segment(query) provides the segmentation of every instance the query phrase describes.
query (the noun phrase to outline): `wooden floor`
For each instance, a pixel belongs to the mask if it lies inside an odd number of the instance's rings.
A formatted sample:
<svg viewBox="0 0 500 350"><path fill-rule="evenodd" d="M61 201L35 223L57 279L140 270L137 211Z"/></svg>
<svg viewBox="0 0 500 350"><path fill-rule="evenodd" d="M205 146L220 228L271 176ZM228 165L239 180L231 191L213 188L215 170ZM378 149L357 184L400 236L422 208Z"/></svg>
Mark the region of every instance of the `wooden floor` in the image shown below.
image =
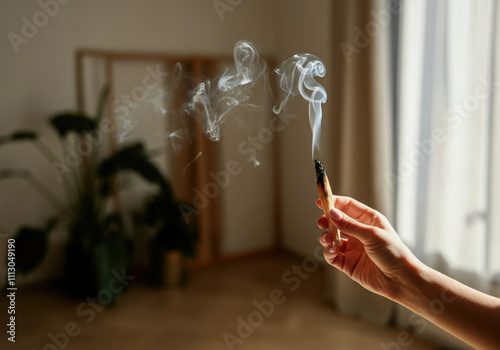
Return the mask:
<svg viewBox="0 0 500 350"><path fill-rule="evenodd" d="M354 319L340 316L322 300L323 273L321 269L301 276L308 279L292 279L291 268L302 261L288 256L281 256L233 262L220 266L198 269L192 273L190 284L184 289L152 289L142 283L134 281L115 306L99 311L78 301L69 299L62 293L47 288L19 287L17 299L17 331L16 344L8 344L3 330L0 341L0 349L41 349L50 350L62 348L71 350L114 349L140 350L173 349L209 350L214 349L329 349L344 350L383 349L381 343L390 343L395 341L400 330L373 326ZM265 303L264 315L253 303L269 299L273 289L284 293L275 292L274 299L281 305ZM412 344L404 349L438 349L415 338ZM6 298L1 298L2 325L6 319ZM80 333L75 336L67 336L62 333L66 327L70 327L70 333ZM56 335L52 341L49 334ZM242 319L246 326L239 325Z"/></svg>

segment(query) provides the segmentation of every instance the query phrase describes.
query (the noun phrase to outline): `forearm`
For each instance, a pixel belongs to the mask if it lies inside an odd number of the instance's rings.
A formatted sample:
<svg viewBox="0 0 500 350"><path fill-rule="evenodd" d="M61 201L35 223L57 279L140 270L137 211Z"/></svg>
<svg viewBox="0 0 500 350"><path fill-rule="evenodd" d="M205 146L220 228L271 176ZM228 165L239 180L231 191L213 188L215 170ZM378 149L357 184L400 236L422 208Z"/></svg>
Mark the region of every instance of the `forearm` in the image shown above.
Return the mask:
<svg viewBox="0 0 500 350"><path fill-rule="evenodd" d="M416 268L413 275L401 289L396 301L445 330L478 349L497 349L500 345L500 299L487 295L462 284L422 264Z"/></svg>

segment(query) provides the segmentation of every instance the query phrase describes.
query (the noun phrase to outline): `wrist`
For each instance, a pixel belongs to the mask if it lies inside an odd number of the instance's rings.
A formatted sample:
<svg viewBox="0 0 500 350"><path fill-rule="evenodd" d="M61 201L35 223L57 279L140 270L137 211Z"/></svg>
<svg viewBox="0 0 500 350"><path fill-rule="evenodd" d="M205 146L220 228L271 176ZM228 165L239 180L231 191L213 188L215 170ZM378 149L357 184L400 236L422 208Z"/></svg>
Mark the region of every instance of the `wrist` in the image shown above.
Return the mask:
<svg viewBox="0 0 500 350"><path fill-rule="evenodd" d="M432 281L432 274L433 270L412 255L412 257L408 260L406 272L401 283L401 287L399 292L395 301L409 309L421 315L425 312L426 307L432 300L432 296L434 293Z"/></svg>

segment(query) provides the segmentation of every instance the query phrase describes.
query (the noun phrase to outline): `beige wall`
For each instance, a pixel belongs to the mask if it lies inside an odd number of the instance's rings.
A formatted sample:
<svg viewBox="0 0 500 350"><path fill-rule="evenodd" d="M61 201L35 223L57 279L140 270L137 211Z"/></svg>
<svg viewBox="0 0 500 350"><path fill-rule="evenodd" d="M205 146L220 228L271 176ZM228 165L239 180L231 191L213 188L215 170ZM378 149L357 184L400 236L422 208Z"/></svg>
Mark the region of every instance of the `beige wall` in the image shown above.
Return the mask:
<svg viewBox="0 0 500 350"><path fill-rule="evenodd" d="M222 22L210 1L190 0L161 1L153 0L138 1L116 0L83 2L74 0L60 6L59 11L28 43L19 45L19 53L15 54L6 35L10 32L20 34L24 16L30 19L41 9L37 2L18 2L1 0L0 31L5 37L0 42L0 135L23 127L42 130L43 138L56 149L55 139L45 125L46 117L57 111L75 108L74 51L79 47L188 54L230 54L235 42L242 39L254 42L263 54L274 56L280 60L298 52L312 52L324 59L328 70L330 22L329 1L246 0L226 13ZM319 233L314 223L319 213L313 204L316 196L311 156L311 136L306 116L307 106L300 100L288 112L299 115L281 134L283 189L284 242L286 247L303 255L310 255ZM264 152L262 165L256 168L250 167L222 194L227 209L224 213L223 252L240 252L249 244L253 248L264 248L271 245L273 219L263 202L266 193L259 193L251 185L256 178L269 186L269 154ZM12 234L21 224L40 224L53 210L27 185L18 181L1 181L0 186L0 229ZM38 174L42 181L59 195L63 194L51 169L26 145L0 147L0 168L26 166ZM44 263L38 276L58 273L63 232L51 237L54 242L50 258ZM224 145L224 158L234 157L234 145L229 142ZM234 201L246 197L241 204L251 215L246 216L232 205ZM328 141L323 139L324 158L329 159ZM325 114L324 128L328 126L328 108Z"/></svg>

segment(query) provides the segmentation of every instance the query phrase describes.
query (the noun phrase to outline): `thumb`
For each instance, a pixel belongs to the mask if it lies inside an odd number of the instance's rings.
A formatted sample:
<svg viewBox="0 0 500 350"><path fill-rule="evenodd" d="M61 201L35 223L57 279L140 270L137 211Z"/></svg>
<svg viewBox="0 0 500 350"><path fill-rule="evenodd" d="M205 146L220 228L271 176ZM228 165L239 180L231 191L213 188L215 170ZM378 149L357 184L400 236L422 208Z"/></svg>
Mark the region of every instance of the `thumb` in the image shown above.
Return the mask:
<svg viewBox="0 0 500 350"><path fill-rule="evenodd" d="M377 236L376 231L376 227L364 224L350 217L338 209L333 207L330 212L330 217L333 223L338 229L344 233L357 239L365 244L372 240Z"/></svg>

